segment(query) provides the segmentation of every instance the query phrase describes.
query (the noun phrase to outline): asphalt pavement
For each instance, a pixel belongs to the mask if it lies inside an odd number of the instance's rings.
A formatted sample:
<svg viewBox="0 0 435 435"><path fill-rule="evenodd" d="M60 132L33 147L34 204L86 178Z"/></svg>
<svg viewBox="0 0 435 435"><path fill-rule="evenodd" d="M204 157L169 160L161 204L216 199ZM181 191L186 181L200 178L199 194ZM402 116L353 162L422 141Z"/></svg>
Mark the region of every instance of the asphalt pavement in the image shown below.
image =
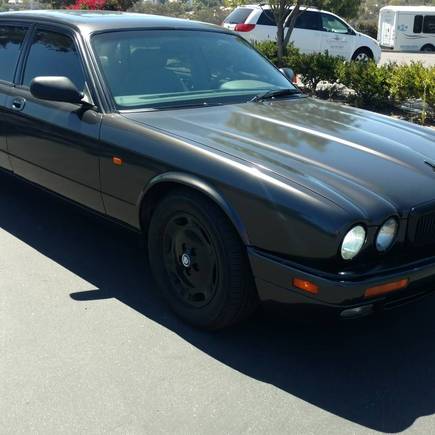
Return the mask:
<svg viewBox="0 0 435 435"><path fill-rule="evenodd" d="M246 324L221 333L203 333L184 325L168 311L150 277L141 237L130 231L100 219L7 175L0 174L0 434L98 434L103 433L146 434L238 434L242 433L275 434L360 434L377 432L435 434L435 297L376 318L339 322L296 307L279 315L274 312L261 312Z"/></svg>
<svg viewBox="0 0 435 435"><path fill-rule="evenodd" d="M420 62L427 66L435 66L435 53L414 53L396 52L392 52L384 51L382 54L380 64L385 64L391 62L396 62L400 64L408 64L412 62Z"/></svg>

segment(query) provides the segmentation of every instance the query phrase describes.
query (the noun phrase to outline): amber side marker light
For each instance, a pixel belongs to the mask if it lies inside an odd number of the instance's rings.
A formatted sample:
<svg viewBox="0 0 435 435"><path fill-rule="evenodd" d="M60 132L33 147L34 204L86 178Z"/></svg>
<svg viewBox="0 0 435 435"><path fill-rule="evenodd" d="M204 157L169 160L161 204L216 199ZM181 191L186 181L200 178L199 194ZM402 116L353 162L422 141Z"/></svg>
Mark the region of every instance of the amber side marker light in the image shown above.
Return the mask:
<svg viewBox="0 0 435 435"><path fill-rule="evenodd" d="M113 164L120 166L123 164L123 160L121 158L117 157L112 157L112 160Z"/></svg>
<svg viewBox="0 0 435 435"><path fill-rule="evenodd" d="M409 279L403 279L401 280L381 285L368 288L365 292L364 296L365 298L369 298L382 295L388 293L407 287L409 283Z"/></svg>
<svg viewBox="0 0 435 435"><path fill-rule="evenodd" d="M305 280L298 278L294 278L292 282L293 286L300 289L310 293L313 294L317 294L319 290L319 287L315 284L307 280Z"/></svg>

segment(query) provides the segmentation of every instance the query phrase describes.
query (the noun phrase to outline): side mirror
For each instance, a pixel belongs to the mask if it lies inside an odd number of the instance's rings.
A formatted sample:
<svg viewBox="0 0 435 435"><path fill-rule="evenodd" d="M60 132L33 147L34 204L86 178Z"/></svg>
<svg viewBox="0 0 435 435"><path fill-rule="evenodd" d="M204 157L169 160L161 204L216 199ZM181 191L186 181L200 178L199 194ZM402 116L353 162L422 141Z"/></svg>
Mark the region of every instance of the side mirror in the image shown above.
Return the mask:
<svg viewBox="0 0 435 435"><path fill-rule="evenodd" d="M81 103L84 96L84 94L78 90L74 84L69 78L60 76L43 76L39 77L35 77L30 84L30 91L33 96L39 99L53 101L66 102L76 104Z"/></svg>
<svg viewBox="0 0 435 435"><path fill-rule="evenodd" d="M293 70L290 68L280 68L280 72L291 82L294 83L295 78L295 74Z"/></svg>

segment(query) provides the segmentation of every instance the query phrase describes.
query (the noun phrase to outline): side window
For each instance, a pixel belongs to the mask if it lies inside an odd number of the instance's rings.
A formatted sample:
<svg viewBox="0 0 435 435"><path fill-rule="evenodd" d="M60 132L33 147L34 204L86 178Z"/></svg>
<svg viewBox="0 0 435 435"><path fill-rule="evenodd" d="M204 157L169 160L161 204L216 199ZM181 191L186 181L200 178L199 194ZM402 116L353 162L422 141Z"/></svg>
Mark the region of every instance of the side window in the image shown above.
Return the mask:
<svg viewBox="0 0 435 435"><path fill-rule="evenodd" d="M0 25L0 80L12 82L15 70L27 29L23 27L13 26L8 26Z"/></svg>
<svg viewBox="0 0 435 435"><path fill-rule="evenodd" d="M295 24L295 28L305 29L312 30L321 30L320 16L319 12L305 11L298 17Z"/></svg>
<svg viewBox="0 0 435 435"><path fill-rule="evenodd" d="M421 15L416 15L414 20L413 33L420 33L422 32L423 22L423 16Z"/></svg>
<svg viewBox="0 0 435 435"><path fill-rule="evenodd" d="M34 36L26 63L24 74L23 84L29 86L33 78L40 76L66 76L74 83L79 90L83 90L85 86L85 79L79 55L72 39L64 34L42 30L38 30Z"/></svg>
<svg viewBox="0 0 435 435"><path fill-rule="evenodd" d="M274 26L276 25L275 20L273 14L271 10L264 10L261 14L258 20L257 24L260 25L265 25Z"/></svg>
<svg viewBox="0 0 435 435"><path fill-rule="evenodd" d="M335 17L331 15L322 13L321 15L322 21L322 30L328 32L343 34L347 34L349 33L349 29L347 25L345 25L342 21Z"/></svg>
<svg viewBox="0 0 435 435"><path fill-rule="evenodd" d="M435 34L435 15L427 15L424 17L423 32L424 33Z"/></svg>

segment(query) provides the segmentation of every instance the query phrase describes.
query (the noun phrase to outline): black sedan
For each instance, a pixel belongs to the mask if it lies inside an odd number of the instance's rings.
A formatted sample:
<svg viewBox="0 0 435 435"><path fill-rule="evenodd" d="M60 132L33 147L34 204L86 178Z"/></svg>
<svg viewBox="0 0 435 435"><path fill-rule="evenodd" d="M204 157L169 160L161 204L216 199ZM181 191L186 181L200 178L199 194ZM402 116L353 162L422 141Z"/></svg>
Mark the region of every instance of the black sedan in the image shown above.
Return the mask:
<svg viewBox="0 0 435 435"><path fill-rule="evenodd" d="M0 13L0 167L105 216L142 231L147 240L150 266L165 298L176 313L191 324L212 330L231 325L252 313L259 302L320 304L334 309L344 317L355 317L398 305L429 293L435 286L435 132L361 110L307 98L291 84L288 71L280 72L239 36L217 26L147 15L76 11Z"/></svg>

